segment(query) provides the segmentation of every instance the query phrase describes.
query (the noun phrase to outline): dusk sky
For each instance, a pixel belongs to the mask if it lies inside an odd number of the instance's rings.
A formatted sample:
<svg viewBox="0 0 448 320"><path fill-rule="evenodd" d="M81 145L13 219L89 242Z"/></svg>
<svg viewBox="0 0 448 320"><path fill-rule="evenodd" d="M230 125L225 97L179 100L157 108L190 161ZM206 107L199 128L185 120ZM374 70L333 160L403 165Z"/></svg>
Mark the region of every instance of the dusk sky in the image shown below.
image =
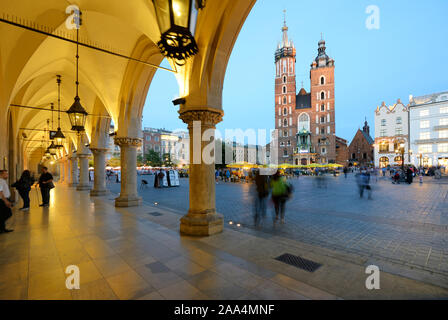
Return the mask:
<svg viewBox="0 0 448 320"><path fill-rule="evenodd" d="M290 37L294 42L297 52L297 90L300 90L302 80L305 88L309 92L309 76L310 64L317 55L317 45L322 32L327 46L327 54L335 60L336 107L336 135L350 141L367 116L373 138L374 110L382 101L391 106L399 97L407 105L410 94L417 96L448 90L448 20L446 16L448 9L448 0L407 1L397 0L319 0L258 0L241 31L230 59L225 80L223 97L224 121L217 126L223 133L225 129L274 129L274 77L275 73L274 54L277 44L281 39L281 28L283 24L283 9L287 10L286 18ZM178 94L178 86L173 74L159 69L150 88L144 112L143 127L174 129L186 129L186 125L178 118L177 108L170 103ZM366 28L367 13L366 8L370 5L376 5L380 10L380 30L370 30Z"/></svg>

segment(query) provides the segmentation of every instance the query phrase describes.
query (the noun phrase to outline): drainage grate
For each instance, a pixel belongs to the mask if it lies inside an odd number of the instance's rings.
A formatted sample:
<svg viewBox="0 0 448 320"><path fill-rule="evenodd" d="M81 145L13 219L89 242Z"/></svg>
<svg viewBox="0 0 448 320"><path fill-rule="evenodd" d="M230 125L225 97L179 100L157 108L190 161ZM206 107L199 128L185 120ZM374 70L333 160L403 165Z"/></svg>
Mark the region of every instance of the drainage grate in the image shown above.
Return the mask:
<svg viewBox="0 0 448 320"><path fill-rule="evenodd" d="M274 259L285 263L310 272L315 272L318 268L322 266L321 264L305 259L299 256L295 256L291 254L286 253Z"/></svg>
<svg viewBox="0 0 448 320"><path fill-rule="evenodd" d="M159 212L150 212L147 214L154 216L162 216L163 214Z"/></svg>

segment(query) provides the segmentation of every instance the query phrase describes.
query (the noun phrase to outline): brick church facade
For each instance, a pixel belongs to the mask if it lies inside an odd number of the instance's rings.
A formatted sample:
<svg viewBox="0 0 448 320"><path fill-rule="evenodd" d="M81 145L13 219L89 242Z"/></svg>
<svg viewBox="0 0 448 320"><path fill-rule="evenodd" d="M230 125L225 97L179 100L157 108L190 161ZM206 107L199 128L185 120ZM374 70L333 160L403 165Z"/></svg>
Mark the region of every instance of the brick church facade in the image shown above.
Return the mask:
<svg viewBox="0 0 448 320"><path fill-rule="evenodd" d="M330 163L336 163L337 159L336 148L335 121L335 94L334 61L326 53L326 44L324 40L320 40L318 44L318 55L311 65L310 74L310 93L302 87L297 94L296 83L296 50L293 42L288 39L286 21L282 29L283 35L282 42L278 45L275 55L276 72L275 81L275 124L277 135L276 139L278 146L278 163L300 164L305 165L315 163L325 164Z"/></svg>

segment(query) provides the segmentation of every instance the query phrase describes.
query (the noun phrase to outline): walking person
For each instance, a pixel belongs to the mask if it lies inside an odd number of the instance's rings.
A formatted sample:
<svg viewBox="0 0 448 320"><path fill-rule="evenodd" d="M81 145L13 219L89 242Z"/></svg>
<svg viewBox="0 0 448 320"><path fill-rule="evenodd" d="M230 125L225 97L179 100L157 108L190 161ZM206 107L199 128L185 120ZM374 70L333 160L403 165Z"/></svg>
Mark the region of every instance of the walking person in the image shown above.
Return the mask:
<svg viewBox="0 0 448 320"><path fill-rule="evenodd" d="M343 171L345 178L346 179L347 179L348 169L347 167L344 167Z"/></svg>
<svg viewBox="0 0 448 320"><path fill-rule="evenodd" d="M258 169L255 173L255 184L256 188L255 203L255 208L254 223L256 227L260 224L260 220L264 218L266 214L266 199L269 194L269 189L268 185L267 176L260 174Z"/></svg>
<svg viewBox="0 0 448 320"><path fill-rule="evenodd" d="M54 186L53 181L53 176L48 172L48 168L46 167L42 167L42 173L39 179L39 186L41 190L42 198L42 202L44 202L38 206L45 207L49 207L50 197L50 190L55 187Z"/></svg>
<svg viewBox="0 0 448 320"><path fill-rule="evenodd" d="M364 190L368 190L368 199L372 199L372 192L370 184L370 178L371 178L370 174L367 169L366 171L365 169L361 171L360 178L360 198L363 198Z"/></svg>
<svg viewBox="0 0 448 320"><path fill-rule="evenodd" d="M29 211L30 207L30 198L29 194L31 190L31 187L34 183L34 179L32 178L29 170L24 170L19 180L12 185L12 187L16 188L18 191L23 201L23 207L18 210L25 211Z"/></svg>
<svg viewBox="0 0 448 320"><path fill-rule="evenodd" d="M7 170L0 170L0 233L6 233L14 231L6 228L6 222L12 215L12 204L10 200L11 194L7 182L8 174Z"/></svg>
<svg viewBox="0 0 448 320"><path fill-rule="evenodd" d="M286 179L280 175L280 171L277 171L272 178L271 184L272 194L272 199L274 203L275 211L275 217L274 224L281 219L282 225L285 221L284 219L285 213L285 204L288 197L291 191L291 187L287 183Z"/></svg>

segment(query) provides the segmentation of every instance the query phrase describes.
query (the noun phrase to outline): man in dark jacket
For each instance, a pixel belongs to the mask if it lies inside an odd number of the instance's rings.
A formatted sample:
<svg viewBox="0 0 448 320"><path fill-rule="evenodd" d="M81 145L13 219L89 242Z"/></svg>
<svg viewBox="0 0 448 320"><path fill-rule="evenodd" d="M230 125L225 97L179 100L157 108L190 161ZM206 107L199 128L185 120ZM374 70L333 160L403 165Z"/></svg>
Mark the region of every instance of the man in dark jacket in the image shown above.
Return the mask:
<svg viewBox="0 0 448 320"><path fill-rule="evenodd" d="M50 197L50 191L53 186L53 176L48 172L48 168L47 167L43 167L42 169L42 173L39 179L39 186L41 190L42 198L43 203L38 206L45 207L49 207Z"/></svg>

